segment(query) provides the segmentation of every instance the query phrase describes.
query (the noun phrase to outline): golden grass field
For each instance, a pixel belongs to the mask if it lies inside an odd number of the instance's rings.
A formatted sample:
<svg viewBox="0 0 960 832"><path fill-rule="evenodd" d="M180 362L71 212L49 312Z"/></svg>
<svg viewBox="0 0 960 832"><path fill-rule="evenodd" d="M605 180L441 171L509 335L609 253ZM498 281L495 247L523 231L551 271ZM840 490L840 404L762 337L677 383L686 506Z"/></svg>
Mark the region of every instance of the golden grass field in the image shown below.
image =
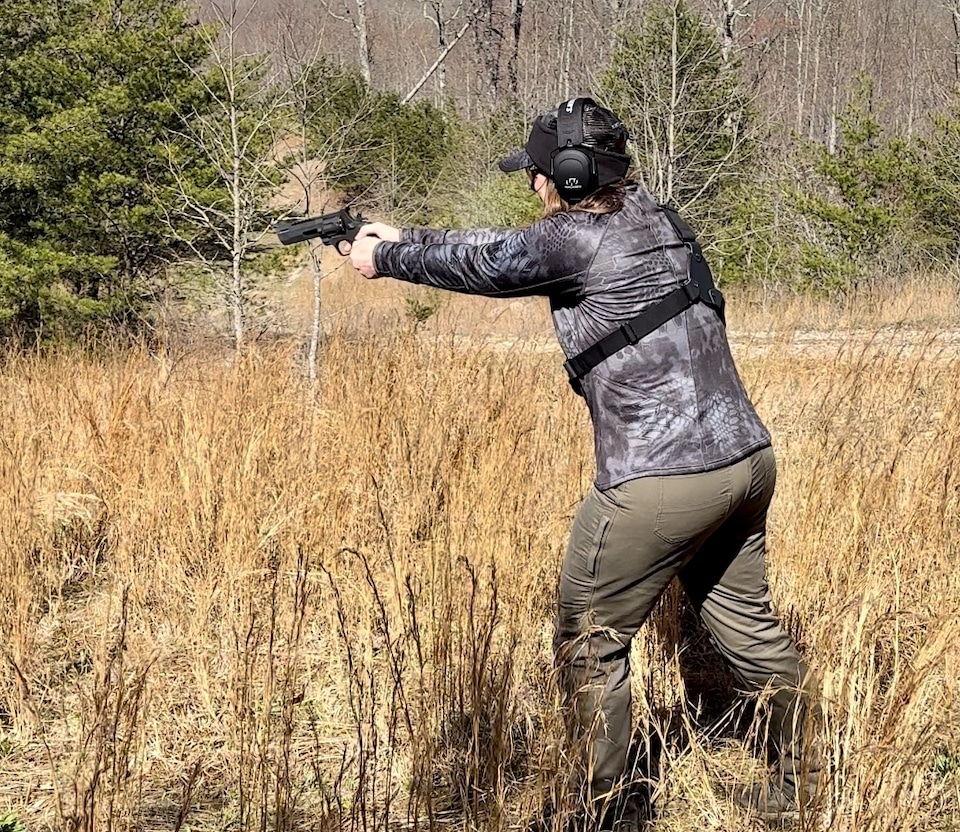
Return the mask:
<svg viewBox="0 0 960 832"><path fill-rule="evenodd" d="M4 354L0 369L0 832L60 830L526 829L569 770L549 651L555 584L570 522L594 470L586 409L566 386L544 304L443 296L439 312L417 326L409 304L438 300L422 290L339 271L324 281L325 338L320 382L312 388L303 369L308 278L285 284L287 335L257 342L239 359L215 339L174 333L158 347ZM960 383L955 285L929 278L885 295L855 297L842 306L754 294L731 297L731 339L744 380L774 435L780 468L770 534L770 577L778 609L820 678L830 770L820 804L831 830L960 830ZM731 686L677 593L670 591L633 647L636 716L662 738L655 830L759 830L728 799L725 785L757 776L759 765L746 747Z"/></svg>

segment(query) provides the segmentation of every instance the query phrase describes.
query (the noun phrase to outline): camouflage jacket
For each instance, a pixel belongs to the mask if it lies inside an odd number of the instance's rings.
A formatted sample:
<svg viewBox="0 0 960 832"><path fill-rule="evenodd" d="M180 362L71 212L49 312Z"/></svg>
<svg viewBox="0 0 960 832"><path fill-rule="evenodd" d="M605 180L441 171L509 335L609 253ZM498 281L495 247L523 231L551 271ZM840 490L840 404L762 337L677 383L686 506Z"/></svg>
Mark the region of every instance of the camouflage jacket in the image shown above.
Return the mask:
<svg viewBox="0 0 960 832"><path fill-rule="evenodd" d="M400 243L380 242L373 252L378 274L448 290L497 297L541 295L549 298L556 335L567 357L573 357L686 281L688 254L667 218L645 190L632 187L622 209L606 216L583 212L564 212L519 230L497 229L453 230L403 229ZM638 477L701 472L727 466L770 444L770 437L748 397L732 359L723 324L714 310L698 302L633 346L627 346L585 375L582 388L593 424L597 469L596 486L602 490Z"/></svg>

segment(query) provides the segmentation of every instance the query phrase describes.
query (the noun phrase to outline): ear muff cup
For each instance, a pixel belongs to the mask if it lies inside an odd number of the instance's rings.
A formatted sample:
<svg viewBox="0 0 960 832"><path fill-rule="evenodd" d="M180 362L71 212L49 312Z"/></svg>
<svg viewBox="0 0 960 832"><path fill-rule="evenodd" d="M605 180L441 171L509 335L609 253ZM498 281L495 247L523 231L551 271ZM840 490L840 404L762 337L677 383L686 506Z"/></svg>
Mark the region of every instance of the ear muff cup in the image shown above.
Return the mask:
<svg viewBox="0 0 960 832"><path fill-rule="evenodd" d="M596 186L596 168L593 154L581 148L567 147L556 150L552 157L552 168L550 176L560 197L570 203L575 203L593 191Z"/></svg>
<svg viewBox="0 0 960 832"><path fill-rule="evenodd" d="M598 180L596 159L591 149L583 145L583 110L586 103L596 104L592 99L576 98L557 106L557 147L551 152L551 166L550 177L559 195L568 203L576 203L597 189Z"/></svg>

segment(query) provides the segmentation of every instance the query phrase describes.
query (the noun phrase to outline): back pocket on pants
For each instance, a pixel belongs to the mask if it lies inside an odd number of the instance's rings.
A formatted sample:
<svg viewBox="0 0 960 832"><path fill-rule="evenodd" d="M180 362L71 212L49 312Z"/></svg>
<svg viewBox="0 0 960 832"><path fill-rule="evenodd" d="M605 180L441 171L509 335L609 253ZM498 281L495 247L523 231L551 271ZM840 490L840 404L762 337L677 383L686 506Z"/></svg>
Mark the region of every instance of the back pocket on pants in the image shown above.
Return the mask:
<svg viewBox="0 0 960 832"><path fill-rule="evenodd" d="M661 478L659 484L659 500L655 534L668 544L679 544L693 539L705 531L716 527L728 516L732 503L732 492L729 476L724 476L725 468L708 474Z"/></svg>

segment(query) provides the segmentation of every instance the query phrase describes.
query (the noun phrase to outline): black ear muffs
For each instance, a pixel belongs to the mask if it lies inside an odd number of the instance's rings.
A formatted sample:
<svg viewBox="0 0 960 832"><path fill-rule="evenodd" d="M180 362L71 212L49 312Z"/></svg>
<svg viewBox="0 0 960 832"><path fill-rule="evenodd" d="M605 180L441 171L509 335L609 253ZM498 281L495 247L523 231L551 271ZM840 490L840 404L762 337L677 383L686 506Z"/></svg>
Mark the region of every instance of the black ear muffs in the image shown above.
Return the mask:
<svg viewBox="0 0 960 832"><path fill-rule="evenodd" d="M598 182L596 158L591 148L583 146L583 111L584 103L592 99L576 98L563 103L558 107L557 126L557 148L552 152L550 177L562 199L571 204L578 202L598 188Z"/></svg>

